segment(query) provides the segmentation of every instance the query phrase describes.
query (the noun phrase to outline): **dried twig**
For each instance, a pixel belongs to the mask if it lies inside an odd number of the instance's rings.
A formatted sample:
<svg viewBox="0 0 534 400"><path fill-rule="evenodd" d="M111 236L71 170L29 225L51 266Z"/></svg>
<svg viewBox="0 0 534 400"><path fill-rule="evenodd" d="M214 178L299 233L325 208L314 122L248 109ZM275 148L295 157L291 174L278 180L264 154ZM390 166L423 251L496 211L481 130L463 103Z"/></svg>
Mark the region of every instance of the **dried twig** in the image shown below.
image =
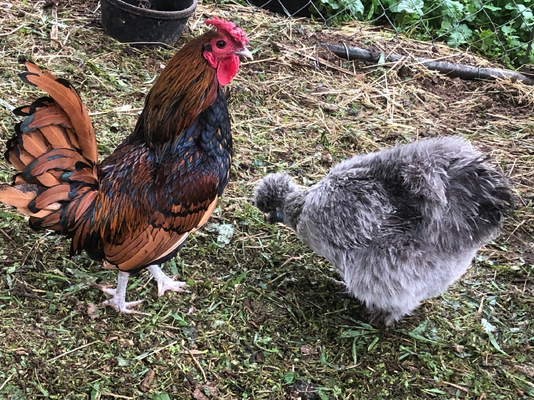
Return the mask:
<svg viewBox="0 0 534 400"><path fill-rule="evenodd" d="M287 52L293 53L314 61L324 65L328 67L338 71L352 76L357 77L356 74L344 68L338 66L320 57L314 55L308 54L294 47L279 43L277 45L282 49Z"/></svg>
<svg viewBox="0 0 534 400"><path fill-rule="evenodd" d="M57 49L58 48L60 44L58 40L58 28L57 23L58 25L57 14L57 4L54 0L52 7L52 17L54 22L51 27L50 36L50 44L53 49Z"/></svg>
<svg viewBox="0 0 534 400"><path fill-rule="evenodd" d="M78 347L69 351L63 353L59 355L48 360L47 359L47 363L51 362L67 355L92 345L99 342L101 340L96 340L94 341Z"/></svg>
<svg viewBox="0 0 534 400"><path fill-rule="evenodd" d="M521 82L527 85L534 85L534 79L529 78L520 73L503 69L476 67L425 58L415 58L417 65L422 65L429 69L438 71L452 77L459 77L463 79L509 79ZM339 57L351 60L378 61L380 58L380 54L375 54L365 49L322 43L321 45L331 51ZM396 54L391 54L385 58L387 62L397 62L409 58Z"/></svg>
<svg viewBox="0 0 534 400"><path fill-rule="evenodd" d="M16 32L20 29L26 26L26 24L23 24L10 31L2 34L0 34L0 37L3 37L8 36Z"/></svg>
<svg viewBox="0 0 534 400"><path fill-rule="evenodd" d="M189 355L191 356L193 361L198 368L199 368L204 380L204 382L207 382L207 378L205 373L202 367L196 358L191 351L192 350L188 350Z"/></svg>

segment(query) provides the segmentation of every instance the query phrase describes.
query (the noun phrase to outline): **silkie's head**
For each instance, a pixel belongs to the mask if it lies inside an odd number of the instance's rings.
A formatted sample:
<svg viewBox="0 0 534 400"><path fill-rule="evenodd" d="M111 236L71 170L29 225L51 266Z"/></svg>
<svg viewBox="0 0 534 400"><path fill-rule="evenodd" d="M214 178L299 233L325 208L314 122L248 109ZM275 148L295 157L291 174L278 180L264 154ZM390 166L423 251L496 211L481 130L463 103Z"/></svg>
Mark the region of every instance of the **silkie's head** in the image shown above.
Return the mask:
<svg viewBox="0 0 534 400"><path fill-rule="evenodd" d="M217 70L217 78L220 85L225 85L231 82L231 81L237 73L239 68L240 56L254 59L247 47L248 39L244 31L231 22L222 20L215 17L213 19L203 22L208 25L212 25L216 27L216 35L209 35L209 41L203 45L203 55L210 65Z"/></svg>
<svg viewBox="0 0 534 400"><path fill-rule="evenodd" d="M297 186L286 173L277 173L268 175L262 179L256 187L255 186L253 197L251 202L267 216L269 223L284 222L284 206L288 195L294 192L297 188Z"/></svg>

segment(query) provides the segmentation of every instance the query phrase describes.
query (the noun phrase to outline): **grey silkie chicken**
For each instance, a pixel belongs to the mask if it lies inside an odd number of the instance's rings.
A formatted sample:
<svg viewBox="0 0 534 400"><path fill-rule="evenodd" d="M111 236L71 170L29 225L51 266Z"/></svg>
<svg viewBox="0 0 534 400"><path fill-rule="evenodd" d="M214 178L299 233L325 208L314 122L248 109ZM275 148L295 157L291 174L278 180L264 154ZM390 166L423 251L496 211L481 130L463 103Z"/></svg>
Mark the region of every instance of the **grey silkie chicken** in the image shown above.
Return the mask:
<svg viewBox="0 0 534 400"><path fill-rule="evenodd" d="M412 311L421 301L441 294L466 271L478 249L497 235L502 221L513 207L513 198L507 179L487 162L488 158L460 137L441 137L420 141L365 155L359 155L335 165L324 179L310 187L301 187L295 184L286 173L271 174L262 179L254 190L253 203L268 216L271 222L279 221L294 229L302 241L334 264L351 294L365 303L370 313L371 321L382 321L389 326Z"/></svg>

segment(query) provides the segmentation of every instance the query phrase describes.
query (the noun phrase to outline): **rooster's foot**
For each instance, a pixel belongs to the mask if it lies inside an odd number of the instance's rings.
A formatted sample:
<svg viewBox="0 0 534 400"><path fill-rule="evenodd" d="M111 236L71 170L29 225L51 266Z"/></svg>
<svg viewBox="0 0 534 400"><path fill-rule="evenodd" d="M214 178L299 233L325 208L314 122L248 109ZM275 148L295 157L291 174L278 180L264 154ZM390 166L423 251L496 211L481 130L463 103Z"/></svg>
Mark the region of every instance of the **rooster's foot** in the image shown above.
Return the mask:
<svg viewBox="0 0 534 400"><path fill-rule="evenodd" d="M133 301L131 302L126 302L125 299L118 295L116 289L110 288L101 288L103 292L113 296L111 299L107 300L102 303L103 306L109 306L119 312L127 314L139 314L146 315L146 314L136 310L133 310L132 307L135 307L142 303L144 300Z"/></svg>
<svg viewBox="0 0 534 400"><path fill-rule="evenodd" d="M176 281L167 276L157 265L150 265L148 268L151 273L156 280L158 285L158 295L159 297L163 296L166 291L169 290L177 292L188 292L186 283L181 281Z"/></svg>
<svg viewBox="0 0 534 400"><path fill-rule="evenodd" d="M145 300L141 300L130 302L126 302L125 299L127 285L129 274L125 272L120 271L118 275L118 279L117 288L106 288L108 287L96 286L105 293L111 295L112 298L102 303L103 306L109 306L113 308L117 311L122 313L129 314L150 315L136 310L133 310L132 307L135 307L142 303Z"/></svg>

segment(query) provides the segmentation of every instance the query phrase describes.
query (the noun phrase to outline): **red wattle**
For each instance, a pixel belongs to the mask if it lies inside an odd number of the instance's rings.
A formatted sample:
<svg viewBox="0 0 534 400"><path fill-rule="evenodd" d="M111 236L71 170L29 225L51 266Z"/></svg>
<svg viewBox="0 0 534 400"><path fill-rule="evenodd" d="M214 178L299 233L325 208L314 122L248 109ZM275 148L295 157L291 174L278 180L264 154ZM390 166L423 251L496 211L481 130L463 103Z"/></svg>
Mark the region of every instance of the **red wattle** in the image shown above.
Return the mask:
<svg viewBox="0 0 534 400"><path fill-rule="evenodd" d="M226 85L230 83L237 73L239 68L239 57L232 54L231 57L220 62L217 69L217 78L220 85Z"/></svg>

